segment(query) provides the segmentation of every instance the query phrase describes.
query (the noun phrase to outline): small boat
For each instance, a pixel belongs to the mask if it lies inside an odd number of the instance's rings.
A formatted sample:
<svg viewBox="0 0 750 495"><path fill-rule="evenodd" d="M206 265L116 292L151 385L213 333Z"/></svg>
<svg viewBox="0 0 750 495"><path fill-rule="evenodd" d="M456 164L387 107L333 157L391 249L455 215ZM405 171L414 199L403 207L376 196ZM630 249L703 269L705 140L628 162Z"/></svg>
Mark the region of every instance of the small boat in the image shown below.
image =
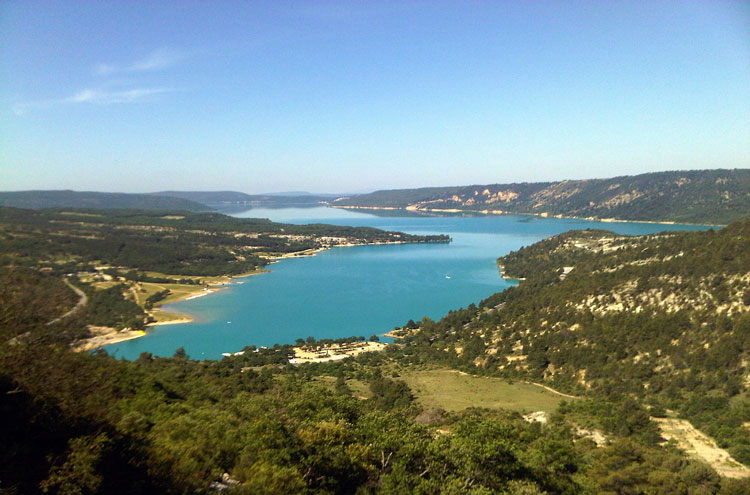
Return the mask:
<svg viewBox="0 0 750 495"><path fill-rule="evenodd" d="M451 279L451 276L447 275L445 275L446 280L447 279Z"/></svg>

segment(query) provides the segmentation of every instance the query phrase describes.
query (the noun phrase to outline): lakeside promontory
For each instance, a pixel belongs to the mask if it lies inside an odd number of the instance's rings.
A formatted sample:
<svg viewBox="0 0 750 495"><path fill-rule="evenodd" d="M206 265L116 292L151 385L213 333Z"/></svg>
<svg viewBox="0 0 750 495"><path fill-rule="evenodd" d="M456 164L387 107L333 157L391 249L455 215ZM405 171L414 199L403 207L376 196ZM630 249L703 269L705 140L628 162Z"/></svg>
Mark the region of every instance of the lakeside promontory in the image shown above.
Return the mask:
<svg viewBox="0 0 750 495"><path fill-rule="evenodd" d="M329 203L334 207L393 210L400 209L422 214L451 214L462 213L485 214L526 214L606 220L644 221L706 224L725 224L746 217L750 211L750 169L719 170L661 172L605 179L569 180L554 182L499 184L388 190L339 198Z"/></svg>
<svg viewBox="0 0 750 495"><path fill-rule="evenodd" d="M43 326L45 337L75 343L76 348L86 350L106 344L141 336L149 325L187 322L190 318L159 309L163 304L213 293L234 278L262 272L264 266L284 257L307 256L331 247L360 245L451 242L448 235L415 235L366 227L335 226L322 224L298 225L276 223L265 219L239 219L216 213L194 213L185 211L68 209L29 210L0 207L0 271L9 288L32 279L40 294L17 294L12 297L22 306L37 307L13 335L3 336L7 339L31 338L25 333ZM59 308L77 305L77 309L61 319Z"/></svg>

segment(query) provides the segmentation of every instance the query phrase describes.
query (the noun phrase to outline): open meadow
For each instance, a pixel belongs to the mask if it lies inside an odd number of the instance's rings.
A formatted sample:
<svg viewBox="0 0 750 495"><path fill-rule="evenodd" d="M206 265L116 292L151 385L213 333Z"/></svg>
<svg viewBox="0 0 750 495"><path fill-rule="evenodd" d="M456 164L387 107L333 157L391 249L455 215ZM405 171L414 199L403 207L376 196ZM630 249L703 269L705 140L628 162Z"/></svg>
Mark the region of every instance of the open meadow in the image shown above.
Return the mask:
<svg viewBox="0 0 750 495"><path fill-rule="evenodd" d="M489 377L473 376L445 368L433 368L429 369L406 369L400 372L397 378L406 382L420 405L425 409L441 408L450 412L460 411L469 408L501 408L524 413L539 411L550 413L556 410L561 400L571 400L534 384ZM356 379L347 380L347 384L352 390L354 395L364 398L369 398L371 394L367 383ZM333 386L334 381L333 377L325 377L321 381L327 385Z"/></svg>

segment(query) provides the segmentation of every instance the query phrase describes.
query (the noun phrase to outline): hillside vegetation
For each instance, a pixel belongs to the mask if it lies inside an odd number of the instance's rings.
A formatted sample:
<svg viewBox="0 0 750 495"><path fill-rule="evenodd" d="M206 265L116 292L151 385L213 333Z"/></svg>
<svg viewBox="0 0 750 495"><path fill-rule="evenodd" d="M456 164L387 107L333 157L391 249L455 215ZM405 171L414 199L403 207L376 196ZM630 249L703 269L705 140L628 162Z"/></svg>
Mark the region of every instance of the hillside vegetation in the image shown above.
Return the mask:
<svg viewBox="0 0 750 495"><path fill-rule="evenodd" d="M439 377L415 363L430 357L411 348L390 347L385 353L369 353L347 361L300 366L282 365L291 353L289 345L265 349L248 348L246 354L217 361L192 361L179 349L173 358L156 358L144 352L135 362L118 361L103 354L73 354L60 337L61 324L33 329L36 338L0 344L0 439L0 471L4 493L81 493L104 494L134 493L339 494L486 494L529 495L562 494L740 495L750 488L748 481L723 479L707 466L684 455L670 445L660 446L658 433L644 409L632 400L614 398L563 402L547 423L525 421L519 413L506 410L503 396L525 388L525 405L552 411L559 399L529 385L519 387L494 378L479 379L443 371L484 391L483 403L494 402L491 409L473 409L440 395ZM38 285L37 294L64 291L52 275L44 274L35 280L13 279L21 291ZM346 383L355 381L367 388L367 400L355 396ZM451 410L447 411L414 398L429 395ZM25 303L4 304L4 311L14 313ZM414 394L400 374L416 388ZM333 379L334 387L319 384Z"/></svg>
<svg viewBox="0 0 750 495"><path fill-rule="evenodd" d="M47 268L57 272L74 271L92 263L177 275L233 275L247 272L266 264L275 256L338 245L398 242L448 242L448 236L419 236L364 227L333 226L320 224L296 225L275 223L265 219L239 219L216 213L193 213L182 211L106 210L82 209L31 210L0 208L0 260L5 264L12 263Z"/></svg>
<svg viewBox="0 0 750 495"><path fill-rule="evenodd" d="M58 341L88 339L126 329L143 329L148 322L173 320L179 317L158 310L155 306L198 291L221 276L233 276L253 272L278 257L299 254L338 245L417 242L449 242L448 236L419 236L376 229L318 224L300 226L275 223L264 219L238 219L215 213L192 213L183 211L66 209L50 210L29 210L0 207L0 273L3 283L0 293L4 312L0 320L0 337L36 338L36 331L71 308L77 299L69 282L86 294L86 306L56 325Z"/></svg>
<svg viewBox="0 0 750 495"><path fill-rule="evenodd" d="M750 169L729 170L676 171L617 177L609 179L575 180L557 182L500 184L377 191L373 193L341 198L330 203L335 207L400 208L418 212L445 211L555 215L586 218L724 224L746 217L750 211Z"/></svg>
<svg viewBox="0 0 750 495"><path fill-rule="evenodd" d="M410 322L405 343L343 361L295 366L287 364L294 348L280 345L214 361L193 361L179 348L173 358L156 358L145 352L134 362L118 361L102 353L73 353L70 345L97 327L140 328L147 320L147 309L169 295L169 289L136 293L137 284L197 285L210 274L242 272L260 266L274 256L338 244L448 241L444 236L416 236L374 229L320 225L297 226L209 213L166 211L66 209L36 211L4 208L0 210L0 414L0 477L3 493L74 493L399 494L548 495L552 494L737 495L750 491L750 479L723 479L713 468L666 443L650 417L679 414L742 462L750 463L748 372L750 341L750 219L716 231L625 237L605 231L568 232L498 259L507 275L526 279L517 286L437 321ZM566 397L525 381L546 384L581 398ZM87 304L63 319L81 300L73 287L85 294Z"/></svg>
<svg viewBox="0 0 750 495"><path fill-rule="evenodd" d="M526 278L518 286L489 297L479 306L453 312L439 322L423 321L406 341L421 352L470 371L539 381L576 394L633 397L651 406L656 416L671 408L717 439L737 459L750 464L750 432L743 425L750 420L750 403L747 399L750 378L750 220L742 220L718 231L661 234L639 237L620 236L606 231L569 232L532 245L497 260L508 276Z"/></svg>
<svg viewBox="0 0 750 495"><path fill-rule="evenodd" d="M231 254L231 258L161 258L186 270L223 268L240 263L238 246L256 246L257 239L270 239L261 249L299 249L338 237L361 240L404 240L403 234L329 226L287 226L263 220L239 220L215 214L95 210L31 211L6 209L2 212L0 294L3 317L0 332L0 476L2 493L116 494L120 493L347 494L460 494L549 495L553 494L738 495L750 491L750 480L722 478L709 466L662 442L657 425L648 418L674 408L746 462L748 408L745 363L748 336L746 286L750 221L737 223L717 232L625 238L604 231L565 234L502 259L508 273L527 278L517 287L435 321L412 322L405 343L343 361L294 366L287 363L293 347L246 348L244 354L213 361L193 361L179 348L173 358L156 358L145 352L134 362L118 361L102 353L73 353L69 344L91 325L131 326L144 316L141 307L123 296L123 281L140 278L162 282L163 275L111 267L97 272L113 279L98 287L63 273L95 262L131 260L129 268L142 269L155 261L148 255L181 246ZM685 283L677 292L676 309L658 309L666 295L658 288L679 275ZM86 292L89 304L71 316L60 319L78 299L68 281ZM541 381L584 397L573 401L521 380ZM621 295L623 309L609 307L609 296ZM631 287L632 276L648 285ZM526 418L519 413L539 408Z"/></svg>
<svg viewBox="0 0 750 495"><path fill-rule="evenodd" d="M83 192L68 190L39 190L33 191L0 192L0 206L30 209L59 208L82 208L121 209L132 208L144 210L156 210L160 209L194 211L208 211L212 209L204 204L188 199L158 195L91 192Z"/></svg>

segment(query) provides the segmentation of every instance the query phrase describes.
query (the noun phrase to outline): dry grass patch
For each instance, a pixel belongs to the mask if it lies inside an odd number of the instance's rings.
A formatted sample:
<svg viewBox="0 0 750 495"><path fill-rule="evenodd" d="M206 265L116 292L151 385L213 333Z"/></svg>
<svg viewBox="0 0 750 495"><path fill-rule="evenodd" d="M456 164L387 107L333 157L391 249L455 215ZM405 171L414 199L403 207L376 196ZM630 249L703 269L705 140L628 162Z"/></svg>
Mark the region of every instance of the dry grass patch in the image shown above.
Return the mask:
<svg viewBox="0 0 750 495"><path fill-rule="evenodd" d="M447 411L459 411L470 407L501 408L513 410L524 413L535 411L554 412L564 398L554 393L537 386L521 382L510 382L503 379L460 374L448 369L423 370L405 371L400 377L409 385L420 404L427 408L441 407Z"/></svg>
<svg viewBox="0 0 750 495"><path fill-rule="evenodd" d="M471 407L488 408L501 408L526 413L540 411L551 413L555 411L562 400L571 400L536 385L522 382L509 382L505 379L475 376L445 368L400 368L396 369L384 369L382 375L398 380L404 380L410 387L418 403L426 410L441 408L450 412L460 411ZM369 398L371 394L368 382L357 379L348 379L346 383L352 391L352 395L362 398ZM336 378L332 377L316 377L316 381L333 390Z"/></svg>

